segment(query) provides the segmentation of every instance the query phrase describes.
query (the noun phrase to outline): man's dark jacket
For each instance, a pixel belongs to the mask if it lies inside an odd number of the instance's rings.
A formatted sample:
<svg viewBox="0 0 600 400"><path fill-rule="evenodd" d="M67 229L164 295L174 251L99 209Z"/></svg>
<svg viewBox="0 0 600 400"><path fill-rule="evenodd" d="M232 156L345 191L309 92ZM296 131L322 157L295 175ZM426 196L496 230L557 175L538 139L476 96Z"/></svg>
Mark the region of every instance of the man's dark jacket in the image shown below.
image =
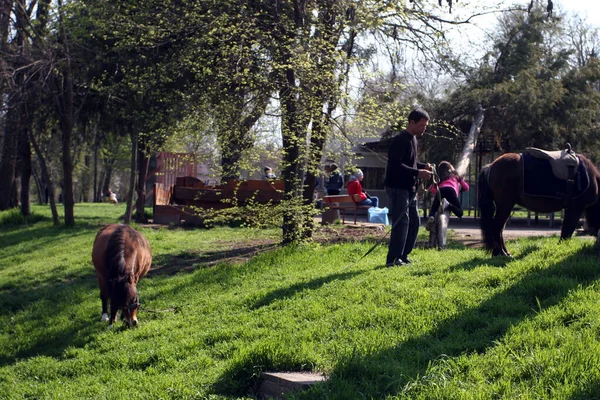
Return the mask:
<svg viewBox="0 0 600 400"><path fill-rule="evenodd" d="M388 150L388 158L385 182L385 186L390 188L416 191L418 174L418 170L426 167L426 165L417 161L417 153L418 149L416 137L405 130L393 137Z"/></svg>

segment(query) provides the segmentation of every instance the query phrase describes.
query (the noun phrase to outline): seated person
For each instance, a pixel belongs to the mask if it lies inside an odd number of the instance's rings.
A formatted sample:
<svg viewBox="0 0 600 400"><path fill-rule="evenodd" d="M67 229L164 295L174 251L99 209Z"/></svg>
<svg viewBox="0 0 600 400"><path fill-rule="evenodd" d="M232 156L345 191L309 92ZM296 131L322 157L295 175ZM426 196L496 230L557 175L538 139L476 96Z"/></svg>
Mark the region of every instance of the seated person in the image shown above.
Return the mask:
<svg viewBox="0 0 600 400"><path fill-rule="evenodd" d="M272 172L272 168L268 166L267 165L264 169L264 178L267 179L276 179L276 175Z"/></svg>
<svg viewBox="0 0 600 400"><path fill-rule="evenodd" d="M107 193L106 194L108 201L114 204L118 204L118 202L116 194L109 188Z"/></svg>
<svg viewBox="0 0 600 400"><path fill-rule="evenodd" d="M363 172L359 169L351 176L347 188L348 194L351 195L359 194L361 199L361 200L355 204L362 205L368 205L374 207L378 207L379 203L378 197L373 196L369 196L363 189L361 183L360 183L364 177Z"/></svg>

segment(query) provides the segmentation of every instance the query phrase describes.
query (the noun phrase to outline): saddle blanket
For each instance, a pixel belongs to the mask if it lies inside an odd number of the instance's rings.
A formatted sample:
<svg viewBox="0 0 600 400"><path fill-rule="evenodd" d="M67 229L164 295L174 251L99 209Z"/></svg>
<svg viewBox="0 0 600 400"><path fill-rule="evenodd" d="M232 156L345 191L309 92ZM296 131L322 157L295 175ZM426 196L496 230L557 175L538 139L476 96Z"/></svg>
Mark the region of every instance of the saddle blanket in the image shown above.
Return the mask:
<svg viewBox="0 0 600 400"><path fill-rule="evenodd" d="M523 183L523 193L529 196L544 197L563 200L567 195L567 180L558 179L553 173L550 163L546 160L533 157L526 153L522 153ZM590 179L584 163L580 160L574 180L571 198L576 198L588 189L590 183Z"/></svg>

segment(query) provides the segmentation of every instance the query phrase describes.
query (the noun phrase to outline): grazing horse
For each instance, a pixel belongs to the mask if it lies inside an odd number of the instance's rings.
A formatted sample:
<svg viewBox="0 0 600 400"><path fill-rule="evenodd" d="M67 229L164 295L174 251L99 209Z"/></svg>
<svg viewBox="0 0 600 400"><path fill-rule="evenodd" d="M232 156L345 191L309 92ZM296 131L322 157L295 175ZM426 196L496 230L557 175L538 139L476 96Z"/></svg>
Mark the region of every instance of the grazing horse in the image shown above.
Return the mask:
<svg viewBox="0 0 600 400"><path fill-rule="evenodd" d="M535 148L522 154L512 153L504 154L483 168L479 176L478 197L481 213L480 224L485 246L494 255L510 255L503 238L503 230L514 206L518 204L533 212L548 213L565 210L561 231L561 241L571 237L581 216L585 211L587 233L596 235L600 227L600 204L599 200L600 173L593 163L584 156L571 153L570 146L566 153L577 166L569 169L569 176L557 173L555 167L567 171L562 165L561 154L564 160L565 151L552 152L554 157L550 154L546 160L539 153L549 153Z"/></svg>
<svg viewBox="0 0 600 400"><path fill-rule="evenodd" d="M129 226L120 224L110 224L101 228L95 238L92 253L92 260L95 268L100 290L100 295L102 303L102 316L101 321L109 321L110 326L116 322L117 312L121 310L121 317L128 326L136 326L138 322L136 314L139 307L138 293L136 286L140 278L144 276L150 268L152 260L151 249L147 239L140 233ZM108 303L109 299L111 311L110 320L108 314Z"/></svg>

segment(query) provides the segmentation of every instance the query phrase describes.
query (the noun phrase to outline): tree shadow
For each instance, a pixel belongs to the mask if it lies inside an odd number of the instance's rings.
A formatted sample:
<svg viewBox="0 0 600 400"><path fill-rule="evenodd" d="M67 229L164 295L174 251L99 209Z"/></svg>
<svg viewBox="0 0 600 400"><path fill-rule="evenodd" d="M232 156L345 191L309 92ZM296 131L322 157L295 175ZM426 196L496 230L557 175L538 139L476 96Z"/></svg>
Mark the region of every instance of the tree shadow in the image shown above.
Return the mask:
<svg viewBox="0 0 600 400"><path fill-rule="evenodd" d="M579 390L572 394L568 399L575 400L579 400L577 399L586 400L595 400L600 399L600 380L596 379L590 382L587 382L580 386Z"/></svg>
<svg viewBox="0 0 600 400"><path fill-rule="evenodd" d="M95 277L90 277L76 282L39 285L38 287L23 287L5 291L0 298L0 315L4 318L10 317L10 324L6 325L6 333L9 337L14 336L15 348L14 353L0 356L0 366L12 364L20 359L42 355L53 357L60 357L68 347L82 347L91 341L93 336L101 329L100 318L100 301L98 296L97 311L97 319L90 314L81 310L89 300L88 294L92 291L97 291ZM68 318L72 323L61 324L62 329L58 329L51 321L55 319L63 320ZM35 333L24 340L22 336L24 331Z"/></svg>
<svg viewBox="0 0 600 400"><path fill-rule="evenodd" d="M512 257L504 256L492 257L490 254L486 257L477 257L471 260L448 267L451 273L458 270L465 270L467 271L475 269L481 266L488 265L500 267L504 267L508 264L514 261L523 259L540 249L539 245L533 243L528 245L520 252L518 256Z"/></svg>
<svg viewBox="0 0 600 400"><path fill-rule="evenodd" d="M358 271L356 272L351 272L339 273L318 278L313 280L292 285L287 287L274 290L269 293L260 299L251 304L247 304L249 308L254 310L268 305L278 300L287 299L292 297L297 293L307 290L315 290L326 284L336 280L346 280L362 273Z"/></svg>
<svg viewBox="0 0 600 400"><path fill-rule="evenodd" d="M266 243L224 250L203 252L182 252L178 254L169 254L159 255L154 258L152 267L146 276L151 277L165 275L172 275L178 273L189 273L199 268L209 267L222 262L245 261L261 253L276 249L278 246L272 243Z"/></svg>
<svg viewBox="0 0 600 400"><path fill-rule="evenodd" d="M459 315L439 323L434 330L403 342L396 343L381 351L371 354L356 354L340 362L333 372L329 381L323 384L325 391L339 385L350 387L357 392L361 392L368 398L391 394L400 393L407 383L424 375L431 363L443 356L452 357L472 353L483 353L498 342L510 328L531 317L535 316L539 309L552 307L560 303L570 291L584 289L594 283L600 276L600 269L578 265L576 259L581 255L574 255L546 269L533 271L511 286L475 307L464 310ZM591 248L584 248L585 253L595 254ZM369 382L368 386L363 386L360 382ZM358 375L361 379L355 380Z"/></svg>
<svg viewBox="0 0 600 400"><path fill-rule="evenodd" d="M400 393L411 382L426 374L430 366L442 357L449 358L475 353L481 354L497 344L510 328L535 315L540 309L556 306L573 290L581 290L593 284L600 276L600 269L586 265L581 265L581 252L542 270L532 270L511 286L474 307L464 309L456 316L438 322L430 331L404 341L389 344L386 348L369 354L358 350L342 360L334 367L327 382L316 384L308 391L298 395L299 398L321 398L326 394L339 393L340 387L347 393L361 393L361 398L379 398ZM306 369L310 363L292 355L273 354L267 349L258 348L247 352L225 371L213 387L219 393L240 394L256 385L261 371L295 367L299 370ZM271 294L258 304L268 303L270 299L287 295L282 292ZM590 247L583 250L585 257L593 257L595 253ZM593 393L597 385L582 393ZM533 246L527 249L527 253L536 250ZM494 288L493 281L489 288ZM457 268L468 269L464 266Z"/></svg>
<svg viewBox="0 0 600 400"><path fill-rule="evenodd" d="M18 253L28 253L45 246L58 242L68 240L72 238L89 234L89 228L75 228L68 230L63 227L44 227L25 230L16 230L13 232L2 232L0 236L2 237L2 248L8 249L12 246L18 246ZM9 256L0 256L0 261L7 258Z"/></svg>

